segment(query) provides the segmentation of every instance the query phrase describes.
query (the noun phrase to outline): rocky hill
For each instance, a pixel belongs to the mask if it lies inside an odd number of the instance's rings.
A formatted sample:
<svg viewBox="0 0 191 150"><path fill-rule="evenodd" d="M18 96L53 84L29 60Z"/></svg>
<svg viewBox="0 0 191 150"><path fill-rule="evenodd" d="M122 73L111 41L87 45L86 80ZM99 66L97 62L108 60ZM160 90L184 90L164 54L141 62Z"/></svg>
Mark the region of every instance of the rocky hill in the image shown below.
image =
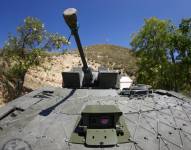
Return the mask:
<svg viewBox="0 0 191 150"><path fill-rule="evenodd" d="M74 67L81 67L82 65L81 60L78 54L76 53L65 53L67 54L59 55L55 55L49 56L45 58L44 63L37 67L33 68L31 68L28 72L25 77L25 80L24 87L26 87L33 90L43 86L50 86L61 87L62 85L62 79L61 72L70 70ZM92 68L96 69L101 65L92 60L89 63Z"/></svg>
<svg viewBox="0 0 191 150"><path fill-rule="evenodd" d="M40 87L49 85L56 86L60 87L62 84L62 79L61 72L63 71L67 71L71 70L72 67L81 67L82 65L81 60L79 56L78 51L74 51L74 52L61 55L51 55L47 57L43 64L40 66L35 68L31 68L28 72L25 79L25 84L24 86L28 88L35 89ZM88 46L84 47L85 52L88 62L89 66L96 70L101 66L104 67L121 71L122 72L127 74L132 77L135 76L136 68L137 70L136 62L136 58L132 52L128 49L123 47L112 45L96 45L92 46Z"/></svg>
<svg viewBox="0 0 191 150"><path fill-rule="evenodd" d="M93 60L98 63L107 68L113 69L116 70L120 70L121 72L126 74L134 78L137 70L137 64L136 66L137 59L135 56L135 54L129 49L124 47L113 45L103 44L99 44L101 45L96 45L84 47L86 54L86 55L89 60Z"/></svg>

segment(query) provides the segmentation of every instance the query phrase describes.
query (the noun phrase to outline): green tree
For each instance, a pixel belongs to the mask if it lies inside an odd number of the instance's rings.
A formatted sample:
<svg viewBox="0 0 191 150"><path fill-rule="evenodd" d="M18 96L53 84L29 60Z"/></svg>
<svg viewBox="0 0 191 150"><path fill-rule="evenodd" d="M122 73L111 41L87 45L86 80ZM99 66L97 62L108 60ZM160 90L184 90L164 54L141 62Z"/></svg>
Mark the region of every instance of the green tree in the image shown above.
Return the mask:
<svg viewBox="0 0 191 150"><path fill-rule="evenodd" d="M44 51L47 50L59 50L63 49L64 44L65 45L69 43L65 37L58 34L50 33L46 31L44 25L39 19L32 17L28 17L23 21L25 22L21 25L17 27L17 32L16 36L10 35L9 36L7 41L3 48L2 52L3 60L4 63L1 63L1 67L5 68L1 72L0 74L4 80L3 80L8 90L8 98L11 99L18 97L21 94L23 87L25 75L29 68L35 65L39 65L42 57L44 56ZM11 93L15 93L12 96L11 95L10 97Z"/></svg>
<svg viewBox="0 0 191 150"><path fill-rule="evenodd" d="M191 18L187 19L182 19L181 23L179 24L179 28L176 29L174 36L172 36L171 41L171 43L176 51L176 54L179 61L176 65L176 69L177 67L181 73L179 75L179 80L181 81L180 85L182 85L181 90L190 90L191 88Z"/></svg>
<svg viewBox="0 0 191 150"><path fill-rule="evenodd" d="M137 53L140 58L139 65L138 77L137 78L138 82L146 83L151 85L156 88L160 88L166 86L166 79L167 81L166 74L166 68L168 68L168 60L166 56L166 51L168 47L168 42L167 42L169 38L171 26L171 25L170 21L160 20L154 17L153 18L147 19L145 20L145 24L137 34L135 34L131 43L132 47Z"/></svg>
<svg viewBox="0 0 191 150"><path fill-rule="evenodd" d="M154 17L145 20L145 24L138 33L134 35L131 43L132 47L136 52L139 57L139 68L137 78L138 82L142 83L151 84L155 88L161 88L169 90L176 90L174 91L189 89L190 91L191 83L191 19L183 19L178 27L174 26L170 21L162 20L158 19Z"/></svg>

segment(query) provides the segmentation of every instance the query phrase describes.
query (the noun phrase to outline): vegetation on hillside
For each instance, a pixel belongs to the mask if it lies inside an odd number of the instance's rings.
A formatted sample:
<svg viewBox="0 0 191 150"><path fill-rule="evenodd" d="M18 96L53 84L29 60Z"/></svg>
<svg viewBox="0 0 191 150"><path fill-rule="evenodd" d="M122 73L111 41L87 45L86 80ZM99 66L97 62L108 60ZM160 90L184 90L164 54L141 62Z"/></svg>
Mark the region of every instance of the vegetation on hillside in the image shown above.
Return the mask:
<svg viewBox="0 0 191 150"><path fill-rule="evenodd" d="M45 50L49 50L62 49L65 44L69 44L65 37L58 34L50 33L46 31L44 26L43 24L39 19L31 17L27 17L24 21L25 22L21 25L17 27L17 33L14 37L14 35L9 35L8 39L3 48L1 53L0 64L1 69L0 74L1 84L3 84L3 86L5 93L3 93L6 100L10 100L15 98L21 95L21 93L23 90L24 79L27 71L31 67L35 65L39 65L45 53L44 52Z"/></svg>
<svg viewBox="0 0 191 150"><path fill-rule="evenodd" d="M119 46L104 44L99 44L101 45L97 45L84 47L86 55L88 59L93 60L100 64L104 67L108 68L122 71L122 72L127 74L130 76L135 76L137 69L137 64L136 66L137 59L133 52L130 49Z"/></svg>
<svg viewBox="0 0 191 150"><path fill-rule="evenodd" d="M178 28L169 21L164 20L160 20L154 17L146 20L144 25L137 34L135 34L132 40L131 44L133 48L136 52L140 59L138 67L139 67L137 78L138 82L141 83L151 84L155 88L160 88L170 90L179 91L190 92L191 88L191 19L182 19L182 20Z"/></svg>

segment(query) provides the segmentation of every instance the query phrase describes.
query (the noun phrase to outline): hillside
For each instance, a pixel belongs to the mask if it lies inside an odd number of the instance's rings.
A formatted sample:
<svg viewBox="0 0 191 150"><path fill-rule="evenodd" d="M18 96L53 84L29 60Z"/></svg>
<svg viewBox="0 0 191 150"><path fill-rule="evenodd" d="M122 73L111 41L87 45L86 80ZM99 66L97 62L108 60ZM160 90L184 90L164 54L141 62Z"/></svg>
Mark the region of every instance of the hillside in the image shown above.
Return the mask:
<svg viewBox="0 0 191 150"><path fill-rule="evenodd" d="M81 59L80 59L78 51L75 51L70 53L68 52L64 54L50 54L48 55L40 66L31 68L28 72L25 77L24 88L33 90L43 86L52 86L61 87L62 85L62 79L61 72L64 71L68 71L72 69L72 67L80 67L82 66ZM87 56L89 66L96 70L101 66L107 67L111 69L116 69L129 75L130 77L135 78L135 74L137 69L136 62L136 58L132 52L128 49L123 47L112 45L107 45L101 44L103 45L98 45L88 46L84 47L86 58ZM2 92L3 88L1 86L1 82L0 84L0 105L3 100L2 96Z"/></svg>
<svg viewBox="0 0 191 150"><path fill-rule="evenodd" d="M102 44L103 45L98 45L88 46L84 48L85 50L86 55L89 60L93 60L98 63L107 68L113 69L115 70L119 70L128 75L132 77L134 77L136 73L137 67L136 63L137 59L134 54L130 49L123 47L114 45L110 45Z"/></svg>
<svg viewBox="0 0 191 150"><path fill-rule="evenodd" d="M64 71L68 71L72 69L72 67L80 67L82 66L81 59L80 59L78 51L74 51L74 52L61 55L51 55L47 57L43 64L40 66L35 68L31 68L28 72L26 76L25 83L25 87L33 89L40 88L38 87L50 85L54 86L58 86L58 87L62 85L62 79L61 72ZM135 76L136 68L137 70L136 63L136 59L132 52L128 49L123 47L112 45L105 45L101 44L103 45L98 45L88 46L84 47L86 58L87 56L88 64L89 66L96 70L100 67L103 66L107 68L116 70L116 69L127 74L132 77Z"/></svg>
<svg viewBox="0 0 191 150"><path fill-rule="evenodd" d="M26 75L25 80L24 86L33 90L43 86L50 86L61 87L62 85L62 77L61 72L65 71L69 71L74 67L81 67L82 65L79 55L76 53L65 53L67 54L59 55L55 55L49 56L45 58L44 63L37 67L33 68L30 69ZM95 61L90 61L90 63L89 63L92 68L97 69L100 65L94 62Z"/></svg>

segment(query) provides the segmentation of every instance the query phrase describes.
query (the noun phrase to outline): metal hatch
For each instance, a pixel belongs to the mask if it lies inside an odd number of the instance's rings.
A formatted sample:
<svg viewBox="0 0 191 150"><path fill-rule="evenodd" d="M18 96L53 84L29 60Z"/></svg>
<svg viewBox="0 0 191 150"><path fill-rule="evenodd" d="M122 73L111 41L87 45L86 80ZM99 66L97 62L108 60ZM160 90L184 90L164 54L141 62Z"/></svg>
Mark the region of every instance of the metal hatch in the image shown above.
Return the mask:
<svg viewBox="0 0 191 150"><path fill-rule="evenodd" d="M122 113L119 108L113 105L87 105L81 113L81 116L76 123L74 130L71 135L70 140L71 143L84 144L87 146L113 146L120 143L125 143L129 142L129 139L130 135L122 115Z"/></svg>

